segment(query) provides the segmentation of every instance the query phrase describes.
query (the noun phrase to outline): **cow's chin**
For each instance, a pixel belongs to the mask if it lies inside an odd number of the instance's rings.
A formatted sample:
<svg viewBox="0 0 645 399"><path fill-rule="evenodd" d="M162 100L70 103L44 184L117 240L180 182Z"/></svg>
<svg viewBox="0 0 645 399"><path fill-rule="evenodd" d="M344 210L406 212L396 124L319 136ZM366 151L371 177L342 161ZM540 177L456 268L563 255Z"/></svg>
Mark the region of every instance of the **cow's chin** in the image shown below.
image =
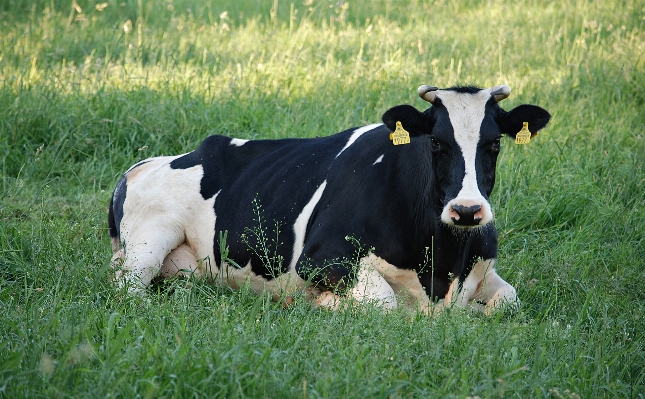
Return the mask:
<svg viewBox="0 0 645 399"><path fill-rule="evenodd" d="M494 218L491 216L480 219L478 223L474 224L460 224L451 219L441 217L441 222L445 225L455 229L468 231L469 230L476 230L487 226L493 223Z"/></svg>
<svg viewBox="0 0 645 399"><path fill-rule="evenodd" d="M452 222L448 223L443 220L441 220L442 225L446 227L456 236L465 236L473 233L477 233L482 231L494 224L492 219L487 222L488 223L482 224L482 223L475 225L458 225Z"/></svg>

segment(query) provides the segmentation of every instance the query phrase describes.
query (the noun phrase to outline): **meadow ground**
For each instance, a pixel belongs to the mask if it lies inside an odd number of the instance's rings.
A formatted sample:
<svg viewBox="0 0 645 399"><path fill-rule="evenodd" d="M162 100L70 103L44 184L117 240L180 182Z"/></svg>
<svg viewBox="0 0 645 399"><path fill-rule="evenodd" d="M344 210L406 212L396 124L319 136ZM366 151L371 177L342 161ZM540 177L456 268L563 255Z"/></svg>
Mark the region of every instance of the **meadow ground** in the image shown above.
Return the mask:
<svg viewBox="0 0 645 399"><path fill-rule="evenodd" d="M3 0L0 11L0 397L311 397L344 398L385 397L464 397L644 398L645 388L645 1L620 1L377 0L373 2L313 0L284 1L87 0ZM397 311L386 314L369 307L337 312L317 311L300 302L285 310L263 297L213 287L201 282L174 281L150 293L147 300L130 297L109 285L111 256L106 217L110 194L120 174L140 158L191 151L208 134L220 133L247 139L324 136L350 127L379 121L386 108L403 103L426 107L414 92L419 85L474 84L487 87L502 83L512 86L513 94L500 105L508 109L520 103L537 103L552 112L552 123L525 147L504 140L493 199L500 236L499 274L516 287L523 304L515 316L485 316L454 310L432 319Z"/></svg>

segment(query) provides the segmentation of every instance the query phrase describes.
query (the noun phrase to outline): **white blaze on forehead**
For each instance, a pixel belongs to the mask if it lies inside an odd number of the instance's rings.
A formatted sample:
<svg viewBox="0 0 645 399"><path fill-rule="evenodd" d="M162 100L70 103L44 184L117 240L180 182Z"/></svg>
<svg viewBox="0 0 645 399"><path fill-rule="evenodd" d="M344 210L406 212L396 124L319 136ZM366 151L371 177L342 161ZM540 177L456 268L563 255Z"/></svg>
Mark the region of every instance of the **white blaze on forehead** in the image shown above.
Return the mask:
<svg viewBox="0 0 645 399"><path fill-rule="evenodd" d="M378 123L380 124L373 124L365 126L362 127L355 130L350 137L347 143L346 144L336 156L336 158L345 150L349 147L363 134L373 129L382 125L382 123Z"/></svg>
<svg viewBox="0 0 645 399"><path fill-rule="evenodd" d="M490 206L479 190L477 180L475 165L476 153L479 140L481 127L485 114L485 106L491 97L491 89L485 89L473 94L456 92L449 90L441 90L437 92L437 97L441 99L442 103L446 108L453 128L455 139L461 149L465 166L465 174L460 191L455 198L446 205L442 214L441 219L446 223L452 224L452 221L448 215L450 207L455 204L467 203L468 206L475 204L482 205L483 217L480 223L482 225L491 221L493 217Z"/></svg>

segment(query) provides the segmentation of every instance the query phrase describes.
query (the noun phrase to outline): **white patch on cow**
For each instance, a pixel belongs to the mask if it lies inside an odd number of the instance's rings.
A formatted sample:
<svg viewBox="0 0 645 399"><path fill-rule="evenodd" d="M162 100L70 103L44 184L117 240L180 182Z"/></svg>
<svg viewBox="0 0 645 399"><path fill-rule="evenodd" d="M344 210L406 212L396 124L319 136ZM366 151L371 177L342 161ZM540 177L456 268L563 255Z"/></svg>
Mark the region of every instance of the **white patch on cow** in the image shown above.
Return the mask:
<svg viewBox="0 0 645 399"><path fill-rule="evenodd" d="M479 282L476 293L472 299L475 302L482 302L486 304L484 309L482 309L487 315L497 309L508 307L515 307L519 305L519 300L515 288L500 277L494 269L489 269L483 279Z"/></svg>
<svg viewBox="0 0 645 399"><path fill-rule="evenodd" d="M446 108L454 131L454 137L461 149L465 165L465 174L460 192L445 206L441 215L441 220L447 224L454 224L450 215L453 205L462 205L467 206L480 205L482 209L480 214L481 218L479 225L485 225L493 220L493 214L490 205L480 192L477 183L475 164L476 153L480 135L480 131L485 112L485 106L491 95L490 89L485 89L473 94L459 93L449 90L441 90L436 93Z"/></svg>
<svg viewBox="0 0 645 399"><path fill-rule="evenodd" d="M383 158L384 158L384 154L380 156L376 159L376 161L371 165L373 166L381 162L382 162Z"/></svg>
<svg viewBox="0 0 645 399"><path fill-rule="evenodd" d="M427 313L431 312L432 307L432 303L420 281L417 272L413 270L401 269L389 263L383 259L371 253L366 259L370 262L373 266L384 278L394 291L400 304L404 304L409 308Z"/></svg>
<svg viewBox="0 0 645 399"><path fill-rule="evenodd" d="M362 127L355 130L350 137L347 143L346 144L336 156L337 159L341 154L341 153L351 146L361 135L382 125L382 123L378 123L380 124L373 124L365 126Z"/></svg>
<svg viewBox="0 0 645 399"><path fill-rule="evenodd" d="M188 245L183 244L170 252L163 261L159 275L165 278L176 277L188 277L194 275L199 272L197 256Z"/></svg>
<svg viewBox="0 0 645 399"><path fill-rule="evenodd" d="M244 139L232 138L229 145L240 146L241 146L248 142L250 140Z"/></svg>
<svg viewBox="0 0 645 399"><path fill-rule="evenodd" d="M489 270L494 270L495 259L479 260L474 264L472 270L465 279L460 290L458 288L459 279L455 277L449 288L448 292L444 298L444 304L451 306L464 307L475 297L478 285L483 279L486 274Z"/></svg>
<svg viewBox="0 0 645 399"><path fill-rule="evenodd" d="M123 254L114 254L122 261L122 271L117 272L117 279L126 284L133 290L148 286L151 280L160 273L168 254L174 253L165 263L164 274L184 270L199 276L206 275L211 276L218 273L213 253L215 216L214 208L215 196L205 201L201 195L200 187L203 170L201 164L187 169L172 169L169 163L180 156L154 158L129 171L126 176L128 188L123 207L124 215L120 225L120 240L125 245Z"/></svg>
<svg viewBox="0 0 645 399"><path fill-rule="evenodd" d="M381 259L371 254L360 260L357 276L357 284L348 292L347 296L360 302L370 302L384 309L393 309L397 307L397 300L393 289L379 272L376 268Z"/></svg>
<svg viewBox="0 0 645 399"><path fill-rule="evenodd" d="M293 226L294 234L294 244L292 258L289 267L289 271L295 273L295 268L299 258L303 250L306 230L307 225L315 207L319 201L328 182L325 180L314 193L297 218Z"/></svg>
<svg viewBox="0 0 645 399"><path fill-rule="evenodd" d="M461 290L458 290L458 279L455 279L451 284L442 304L443 308L452 306L461 307L465 307L470 304L474 309L482 311L489 314L494 310L509 305L513 306L517 305L517 297L515 288L502 279L496 272L494 267L495 263L495 259L480 260L476 262L468 276L464 280ZM479 306L478 302L486 303L484 307Z"/></svg>
<svg viewBox="0 0 645 399"><path fill-rule="evenodd" d="M209 258L200 259L197 253L193 248L197 237L193 237L189 234L187 238L192 244L185 243L174 249L167 255L162 264L160 274L164 278L168 277L181 276L187 277L191 276L198 277L206 277L212 281L217 271L217 260ZM215 201L221 190L219 190L213 197L213 210ZM215 223L217 218L213 211Z"/></svg>

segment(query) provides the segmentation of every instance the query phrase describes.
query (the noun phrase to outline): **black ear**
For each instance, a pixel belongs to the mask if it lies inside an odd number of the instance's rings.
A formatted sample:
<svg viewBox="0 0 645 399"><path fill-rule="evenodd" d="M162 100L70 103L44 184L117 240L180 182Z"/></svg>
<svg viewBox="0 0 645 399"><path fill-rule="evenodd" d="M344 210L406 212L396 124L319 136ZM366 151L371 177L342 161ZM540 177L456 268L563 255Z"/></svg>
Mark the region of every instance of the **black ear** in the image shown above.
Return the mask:
<svg viewBox="0 0 645 399"><path fill-rule="evenodd" d="M432 119L412 106L410 105L398 105L386 111L382 116L382 120L387 127L393 132L396 128L396 122L400 121L404 129L409 132L411 136L418 136L424 134L428 134L431 132L433 125Z"/></svg>
<svg viewBox="0 0 645 399"><path fill-rule="evenodd" d="M496 119L496 120L501 132L515 138L517 133L523 128L523 122L528 122L528 128L532 135L535 136L539 130L545 127L548 123L551 117L548 111L540 107L533 105L524 104L517 107L508 112L501 110L501 112Z"/></svg>

